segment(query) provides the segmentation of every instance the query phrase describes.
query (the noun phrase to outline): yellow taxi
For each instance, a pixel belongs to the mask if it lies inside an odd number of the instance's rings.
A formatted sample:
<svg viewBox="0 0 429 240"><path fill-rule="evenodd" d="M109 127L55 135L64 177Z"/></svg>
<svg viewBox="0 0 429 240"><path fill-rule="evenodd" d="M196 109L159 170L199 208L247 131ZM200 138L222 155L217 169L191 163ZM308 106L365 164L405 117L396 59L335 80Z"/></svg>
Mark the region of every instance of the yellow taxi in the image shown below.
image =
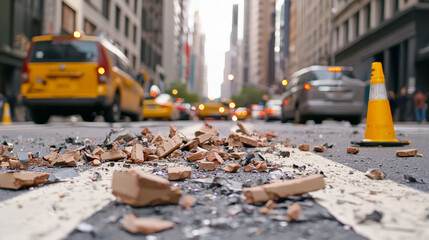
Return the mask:
<svg viewBox="0 0 429 240"><path fill-rule="evenodd" d="M144 102L143 109L143 115L144 119L152 119L173 120L177 120L179 115L176 105L173 98L168 94L159 94L151 92L151 96L146 97Z"/></svg>
<svg viewBox="0 0 429 240"><path fill-rule="evenodd" d="M120 50L103 37L91 36L84 36L75 31L71 36L54 36L50 35L34 37L27 56L24 61L22 72L22 85L21 90L24 105L28 108L34 122L40 124L46 123L51 115L63 115L80 114L85 121L93 121L97 115L102 114L106 122L118 122L123 116L127 115L134 121L142 120L142 113L144 94L143 81L134 77L130 62Z"/></svg>
<svg viewBox="0 0 429 240"><path fill-rule="evenodd" d="M230 118L229 104L227 101L219 99L220 98L209 98L207 99L206 99L197 106L197 116L202 120L207 118L224 119L226 120Z"/></svg>

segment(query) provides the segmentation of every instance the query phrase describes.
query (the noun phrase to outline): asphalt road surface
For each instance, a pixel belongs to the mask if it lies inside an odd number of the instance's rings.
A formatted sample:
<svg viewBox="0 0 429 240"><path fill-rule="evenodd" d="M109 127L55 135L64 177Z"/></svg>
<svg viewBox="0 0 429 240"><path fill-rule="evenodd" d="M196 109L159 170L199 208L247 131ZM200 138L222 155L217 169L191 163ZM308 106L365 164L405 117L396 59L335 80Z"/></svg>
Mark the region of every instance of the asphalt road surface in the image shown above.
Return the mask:
<svg viewBox="0 0 429 240"><path fill-rule="evenodd" d="M227 173L220 169L212 172L202 172L193 168L192 179L171 183L181 187L185 194L193 195L198 201L189 211L175 205L137 208L131 207L116 200L110 192L111 174L114 170L127 168L122 162L106 163L99 167L86 165L75 168L57 168L35 167L28 170L50 172L64 180L59 182L16 191L0 189L0 222L5 223L0 239L136 239L142 237L127 232L121 228L121 218L131 212L138 216L154 217L174 221L177 225L172 229L146 236L146 239L238 239L246 238L259 239L397 239L401 238L428 239L429 213L429 192L428 155L429 124L395 123L397 139L412 141L411 145L404 147L373 147L361 148L358 155L346 154L346 148L354 141L364 139L365 125L351 126L346 122L326 121L318 126L311 122L306 125L284 124L279 122L245 121L247 129L265 132L271 129L278 134L276 141L283 142L287 138L295 145L308 144L312 147L318 145L329 146L324 153L302 152L293 147L290 159L283 159L265 149L244 149L250 152L260 152L268 161L281 164L283 174L303 174L309 171L324 171L327 186L325 190L281 200L274 216L258 213L259 206L246 204L241 191L233 190L227 185L202 183L195 180L203 177L223 179L248 186L267 182L274 176L274 172ZM154 121L109 124L101 122L92 123L64 121L41 125L26 123L0 126L0 140L15 145L14 152L39 152L41 156L47 155L50 147L69 147L77 143L92 141L100 145L112 129L123 129L137 135L145 126L155 133L159 132L167 137L170 123L189 137L201 127L204 122L196 121L160 122ZM157 166L130 165L166 177L166 172L163 167L173 165L190 165L184 162L161 161ZM285 216L289 204L299 202L303 207L303 214L296 222L287 222L279 216ZM219 132L221 137L226 137L238 128L232 121L209 121ZM362 173L372 168L380 168L385 174L386 180L375 181L364 177ZM415 148L424 157L400 158L395 155L396 150ZM89 177L99 175L101 180L95 182ZM296 166L307 166L302 173ZM413 224L401 223L408 220ZM3 167L0 171L10 170Z"/></svg>

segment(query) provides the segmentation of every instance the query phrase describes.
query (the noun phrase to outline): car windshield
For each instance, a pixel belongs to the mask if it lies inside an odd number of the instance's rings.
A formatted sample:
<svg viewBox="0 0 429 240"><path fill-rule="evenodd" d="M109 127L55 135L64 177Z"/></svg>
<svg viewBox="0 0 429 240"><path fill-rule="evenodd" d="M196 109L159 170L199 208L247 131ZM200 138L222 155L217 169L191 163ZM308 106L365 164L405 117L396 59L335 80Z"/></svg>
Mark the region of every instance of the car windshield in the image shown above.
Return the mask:
<svg viewBox="0 0 429 240"><path fill-rule="evenodd" d="M350 78L354 78L353 73L350 71L332 72L333 71L323 70L320 70L316 71L312 71L312 79L310 80L327 80L325 79L339 80L343 79L344 76Z"/></svg>
<svg viewBox="0 0 429 240"><path fill-rule="evenodd" d="M97 43L92 41L70 40L53 40L51 41L42 41L34 43L33 50L30 58L30 62L97 62L98 58Z"/></svg>

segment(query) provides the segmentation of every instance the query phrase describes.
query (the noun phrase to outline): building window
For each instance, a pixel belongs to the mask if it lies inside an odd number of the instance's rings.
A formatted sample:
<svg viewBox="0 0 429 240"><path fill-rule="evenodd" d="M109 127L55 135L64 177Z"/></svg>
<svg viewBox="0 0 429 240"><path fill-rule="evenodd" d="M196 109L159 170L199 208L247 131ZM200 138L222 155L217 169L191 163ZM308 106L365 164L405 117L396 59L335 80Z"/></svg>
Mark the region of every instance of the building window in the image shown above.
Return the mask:
<svg viewBox="0 0 429 240"><path fill-rule="evenodd" d="M344 43L345 45L348 44L349 40L349 20L347 20L344 24Z"/></svg>
<svg viewBox="0 0 429 240"><path fill-rule="evenodd" d="M89 35L93 35L95 34L96 26L88 20L86 19L84 19L84 30L85 34Z"/></svg>
<svg viewBox="0 0 429 240"><path fill-rule="evenodd" d="M137 14L138 4L138 0L135 0L134 3L134 13Z"/></svg>
<svg viewBox="0 0 429 240"><path fill-rule="evenodd" d="M137 29L136 25L133 25L133 43L135 44L136 43L137 35Z"/></svg>
<svg viewBox="0 0 429 240"><path fill-rule="evenodd" d="M110 4L110 0L103 0L102 5L102 12L103 16L107 19L109 19L109 14Z"/></svg>
<svg viewBox="0 0 429 240"><path fill-rule="evenodd" d="M370 29L371 27L371 5L369 5L372 3L367 4L365 8L366 10L365 9L366 15L366 29Z"/></svg>
<svg viewBox="0 0 429 240"><path fill-rule="evenodd" d="M116 5L115 12L115 27L118 29L120 29L120 23L121 11L119 7L117 6Z"/></svg>
<svg viewBox="0 0 429 240"><path fill-rule="evenodd" d="M380 12L380 16L379 23L382 23L383 22L385 18L385 13L384 15L385 11L384 12L385 4L385 0L379 0L379 4L380 10L379 8Z"/></svg>
<svg viewBox="0 0 429 240"><path fill-rule="evenodd" d="M136 67L136 57L134 54L132 57L132 64L134 70Z"/></svg>
<svg viewBox="0 0 429 240"><path fill-rule="evenodd" d="M142 20L141 19L142 29L144 30L148 30L147 25L147 20L146 22L147 17L147 13L145 9L143 7L142 12L142 18L141 16Z"/></svg>
<svg viewBox="0 0 429 240"><path fill-rule="evenodd" d="M354 19L355 21L355 38L357 38L358 37L360 33L359 34L359 30L360 22L359 24L360 18L359 13L358 11L355 15Z"/></svg>
<svg viewBox="0 0 429 240"><path fill-rule="evenodd" d="M76 15L75 11L63 2L62 5L62 19L61 28L62 34L72 34L75 29Z"/></svg>
<svg viewBox="0 0 429 240"><path fill-rule="evenodd" d="M128 37L129 35L129 19L127 15L125 18L125 36Z"/></svg>
<svg viewBox="0 0 429 240"><path fill-rule="evenodd" d="M143 63L145 63L145 53L146 53L145 49L146 47L146 43L144 39L141 39L141 46L140 61Z"/></svg>
<svg viewBox="0 0 429 240"><path fill-rule="evenodd" d="M394 13L397 13L399 10L399 0L394 0Z"/></svg>

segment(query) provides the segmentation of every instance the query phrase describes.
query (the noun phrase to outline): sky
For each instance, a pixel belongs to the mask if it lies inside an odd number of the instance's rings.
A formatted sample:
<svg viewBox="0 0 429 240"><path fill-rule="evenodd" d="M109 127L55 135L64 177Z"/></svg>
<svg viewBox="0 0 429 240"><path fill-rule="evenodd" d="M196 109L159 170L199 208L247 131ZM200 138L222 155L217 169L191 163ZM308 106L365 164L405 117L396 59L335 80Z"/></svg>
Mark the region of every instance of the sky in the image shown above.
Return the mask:
<svg viewBox="0 0 429 240"><path fill-rule="evenodd" d="M232 16L232 7L234 3L241 3L241 0L191 0L190 11L190 19L194 16L193 12L198 11L201 19L202 30L206 35L206 41L205 50L207 70L208 92L208 97L220 97L220 86L223 81L223 77L225 57L225 52L229 50ZM241 17L239 12L239 14L239 20Z"/></svg>

